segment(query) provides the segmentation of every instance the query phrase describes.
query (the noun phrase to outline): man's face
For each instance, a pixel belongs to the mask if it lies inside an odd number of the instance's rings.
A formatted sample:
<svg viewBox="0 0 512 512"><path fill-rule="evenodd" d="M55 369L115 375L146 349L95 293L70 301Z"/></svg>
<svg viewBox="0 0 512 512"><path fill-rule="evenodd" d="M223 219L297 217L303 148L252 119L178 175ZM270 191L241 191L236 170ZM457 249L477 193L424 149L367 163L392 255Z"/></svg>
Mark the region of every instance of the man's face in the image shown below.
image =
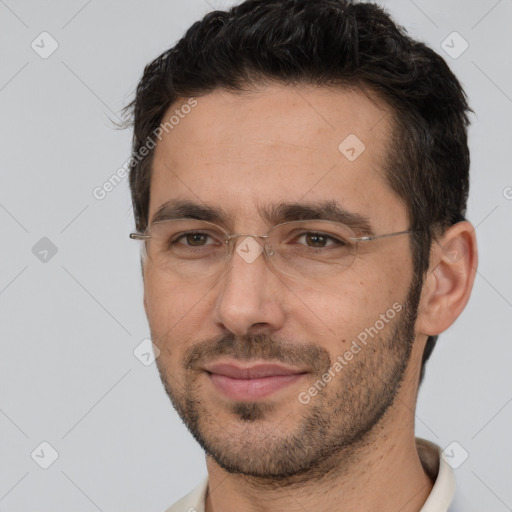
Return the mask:
<svg viewBox="0 0 512 512"><path fill-rule="evenodd" d="M206 278L179 274L146 262L144 280L146 310L153 340L160 350L157 364L166 389L184 422L209 455L226 470L258 476L281 476L300 474L334 453L350 449L378 424L390 407L403 379L413 339L418 287L413 285L412 258L407 235L360 244L359 253L349 268L328 278L290 277L273 269L262 254L250 263L235 250L224 274ZM367 220L375 235L406 230L409 226L405 205L386 183L383 169L390 133L390 117L385 106L359 92L274 86L243 95L218 90L197 99L198 105L156 145L149 212L150 222L164 203L177 200L219 210L226 216L223 226L229 233L266 234L271 227L260 213L282 203L315 206L330 202ZM181 105L175 104L164 117L164 121ZM355 236L368 234L355 225ZM236 379L229 371L241 371ZM235 243L243 243L244 237L237 237Z"/></svg>

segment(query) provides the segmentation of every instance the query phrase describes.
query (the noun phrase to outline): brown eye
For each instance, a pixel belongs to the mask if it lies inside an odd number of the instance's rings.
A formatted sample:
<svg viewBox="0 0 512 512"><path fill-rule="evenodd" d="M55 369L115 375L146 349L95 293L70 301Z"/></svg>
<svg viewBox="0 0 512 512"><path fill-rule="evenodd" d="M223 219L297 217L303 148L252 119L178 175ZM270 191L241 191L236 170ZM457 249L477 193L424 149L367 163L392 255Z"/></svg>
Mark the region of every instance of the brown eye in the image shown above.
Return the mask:
<svg viewBox="0 0 512 512"><path fill-rule="evenodd" d="M298 242L312 248L323 248L333 246L341 246L346 245L344 241L323 233L315 232L307 232L309 233L304 233L297 238Z"/></svg>
<svg viewBox="0 0 512 512"><path fill-rule="evenodd" d="M308 245L315 247L325 247L325 246L327 242L327 237L321 234L314 233L310 233L310 234L305 235L306 239Z"/></svg>
<svg viewBox="0 0 512 512"><path fill-rule="evenodd" d="M194 246L200 246L204 245L208 237L208 235L200 233L189 233L180 238L185 238L187 243L187 245Z"/></svg>

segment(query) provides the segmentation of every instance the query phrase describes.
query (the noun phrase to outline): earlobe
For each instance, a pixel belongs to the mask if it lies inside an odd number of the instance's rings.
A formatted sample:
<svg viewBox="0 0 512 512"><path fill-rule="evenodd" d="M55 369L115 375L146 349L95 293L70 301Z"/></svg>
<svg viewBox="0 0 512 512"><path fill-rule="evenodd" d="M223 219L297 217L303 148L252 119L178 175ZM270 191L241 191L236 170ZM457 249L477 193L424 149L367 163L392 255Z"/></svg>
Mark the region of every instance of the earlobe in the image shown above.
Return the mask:
<svg viewBox="0 0 512 512"><path fill-rule="evenodd" d="M431 255L431 266L424 282L416 327L419 333L430 336L439 334L448 328L462 312L469 299L477 269L477 248L474 228L468 221L462 221L448 228L438 241L434 245Z"/></svg>

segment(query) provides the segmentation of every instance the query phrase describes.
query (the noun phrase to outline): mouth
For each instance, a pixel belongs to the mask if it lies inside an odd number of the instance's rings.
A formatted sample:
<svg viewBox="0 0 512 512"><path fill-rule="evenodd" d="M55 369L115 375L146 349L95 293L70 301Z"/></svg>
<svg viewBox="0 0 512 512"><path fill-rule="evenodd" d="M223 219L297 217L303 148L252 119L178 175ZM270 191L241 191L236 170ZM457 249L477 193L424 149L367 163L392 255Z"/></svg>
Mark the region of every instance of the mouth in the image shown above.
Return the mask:
<svg viewBox="0 0 512 512"><path fill-rule="evenodd" d="M253 401L265 398L295 383L308 373L304 370L291 368L275 364L259 364L248 366L243 366L230 363L217 363L204 368L211 382L216 390L226 397L232 400L243 401Z"/></svg>

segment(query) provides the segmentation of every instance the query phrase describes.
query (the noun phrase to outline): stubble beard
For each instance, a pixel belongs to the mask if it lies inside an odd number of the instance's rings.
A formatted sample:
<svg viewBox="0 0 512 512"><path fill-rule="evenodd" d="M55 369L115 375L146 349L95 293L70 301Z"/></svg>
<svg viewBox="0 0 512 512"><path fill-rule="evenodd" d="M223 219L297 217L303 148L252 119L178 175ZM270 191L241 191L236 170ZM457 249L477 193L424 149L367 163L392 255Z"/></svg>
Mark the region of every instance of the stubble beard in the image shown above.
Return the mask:
<svg viewBox="0 0 512 512"><path fill-rule="evenodd" d="M417 280L413 280L401 312L367 345L360 344L361 349L347 365L307 404L301 404L295 395L296 406L286 418L279 415L279 407L267 402L234 402L229 406L230 425L220 424L212 407L200 398L201 387L197 381L201 372L196 370L200 364L223 355L246 361L258 359L270 360L315 369L303 391L307 389L332 367L333 362L325 349L313 344L299 346L279 343L267 335L248 336L243 338L228 335L216 340L196 344L187 351L183 364L185 382L180 382L168 375L161 358L157 359L157 366L166 391L179 415L191 433L207 454L228 473L245 475L262 484L290 485L323 477L329 472L347 469L357 458L357 452L367 443L371 433L376 431L393 404L398 393L409 361L415 334L415 325L421 288ZM340 355L347 349L340 342Z"/></svg>

